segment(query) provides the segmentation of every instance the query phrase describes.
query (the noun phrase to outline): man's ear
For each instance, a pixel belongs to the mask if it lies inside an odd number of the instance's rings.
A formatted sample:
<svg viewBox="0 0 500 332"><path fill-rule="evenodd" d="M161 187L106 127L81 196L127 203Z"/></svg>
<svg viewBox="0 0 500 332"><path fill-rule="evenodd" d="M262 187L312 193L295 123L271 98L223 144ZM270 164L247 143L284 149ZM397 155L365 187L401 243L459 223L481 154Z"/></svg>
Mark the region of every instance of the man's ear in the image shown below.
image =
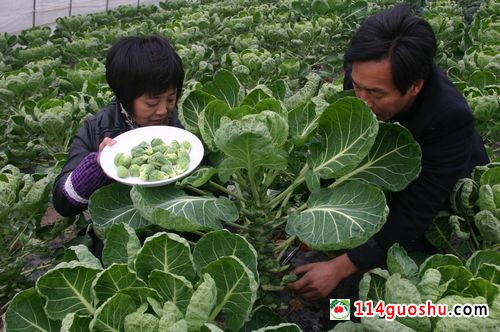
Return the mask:
<svg viewBox="0 0 500 332"><path fill-rule="evenodd" d="M408 90L411 96L416 96L421 90L423 86L424 82L424 80L422 79L420 79L418 80L412 84Z"/></svg>

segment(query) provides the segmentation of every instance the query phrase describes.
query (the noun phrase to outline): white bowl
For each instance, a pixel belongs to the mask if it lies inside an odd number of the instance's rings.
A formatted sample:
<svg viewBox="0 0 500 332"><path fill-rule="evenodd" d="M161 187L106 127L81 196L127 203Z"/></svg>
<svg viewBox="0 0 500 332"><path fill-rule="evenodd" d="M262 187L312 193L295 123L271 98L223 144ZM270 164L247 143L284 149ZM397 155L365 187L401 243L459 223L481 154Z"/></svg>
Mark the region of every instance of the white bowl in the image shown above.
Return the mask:
<svg viewBox="0 0 500 332"><path fill-rule="evenodd" d="M203 145L199 138L190 132L180 128L169 126L147 126L128 131L114 138L116 144L104 147L100 155L100 164L105 173L110 177L119 182L129 185L139 185L148 187L152 187L166 185L176 181L190 174L200 163L204 155L204 150ZM114 158L117 153L125 153L130 155L132 148L144 141L150 143L153 138L161 138L167 145L175 139L180 143L187 140L191 145L191 149L189 153L190 160L188 169L183 173L167 179L158 181L144 181L137 177L120 178L117 174L117 168L114 163Z"/></svg>

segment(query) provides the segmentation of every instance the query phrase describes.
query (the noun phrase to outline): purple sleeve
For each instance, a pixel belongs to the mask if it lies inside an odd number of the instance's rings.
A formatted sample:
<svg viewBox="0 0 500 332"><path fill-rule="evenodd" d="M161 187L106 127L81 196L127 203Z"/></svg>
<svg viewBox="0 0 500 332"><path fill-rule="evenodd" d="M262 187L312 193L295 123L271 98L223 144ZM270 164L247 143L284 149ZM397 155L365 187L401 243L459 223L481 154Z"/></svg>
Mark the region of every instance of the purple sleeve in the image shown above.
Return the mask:
<svg viewBox="0 0 500 332"><path fill-rule="evenodd" d="M89 197L99 188L112 182L112 181L104 172L101 167L97 162L98 152L89 153L70 174L66 179L63 189L63 194L72 205L83 207L87 206Z"/></svg>

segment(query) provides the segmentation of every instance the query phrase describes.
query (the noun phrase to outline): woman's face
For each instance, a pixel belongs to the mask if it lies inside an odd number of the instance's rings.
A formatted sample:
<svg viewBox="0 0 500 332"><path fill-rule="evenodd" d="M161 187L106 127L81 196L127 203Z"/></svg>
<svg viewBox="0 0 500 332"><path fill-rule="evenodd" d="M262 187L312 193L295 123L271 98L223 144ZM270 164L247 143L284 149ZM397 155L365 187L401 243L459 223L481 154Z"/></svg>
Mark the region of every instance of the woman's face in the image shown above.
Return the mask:
<svg viewBox="0 0 500 332"><path fill-rule="evenodd" d="M177 88L168 88L165 92L157 95L153 95L149 93L145 93L133 101L133 118L140 126L163 125L167 125L169 122L170 115L173 109L175 108L177 100Z"/></svg>

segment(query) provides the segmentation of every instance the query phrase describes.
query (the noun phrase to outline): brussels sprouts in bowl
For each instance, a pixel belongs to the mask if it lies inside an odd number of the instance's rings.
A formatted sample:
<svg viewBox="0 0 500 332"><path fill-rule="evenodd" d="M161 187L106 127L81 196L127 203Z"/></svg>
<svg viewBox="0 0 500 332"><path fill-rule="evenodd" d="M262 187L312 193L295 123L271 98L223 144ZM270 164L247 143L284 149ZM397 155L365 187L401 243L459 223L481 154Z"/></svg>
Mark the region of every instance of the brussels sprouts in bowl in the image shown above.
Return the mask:
<svg viewBox="0 0 500 332"><path fill-rule="evenodd" d="M106 174L117 181L130 185L157 186L165 185L176 181L191 173L200 163L204 153L203 146L200 140L193 134L183 129L166 126L150 126L136 129L126 132L114 138L117 143L111 146L106 146L101 153L100 160L101 166Z"/></svg>

